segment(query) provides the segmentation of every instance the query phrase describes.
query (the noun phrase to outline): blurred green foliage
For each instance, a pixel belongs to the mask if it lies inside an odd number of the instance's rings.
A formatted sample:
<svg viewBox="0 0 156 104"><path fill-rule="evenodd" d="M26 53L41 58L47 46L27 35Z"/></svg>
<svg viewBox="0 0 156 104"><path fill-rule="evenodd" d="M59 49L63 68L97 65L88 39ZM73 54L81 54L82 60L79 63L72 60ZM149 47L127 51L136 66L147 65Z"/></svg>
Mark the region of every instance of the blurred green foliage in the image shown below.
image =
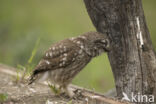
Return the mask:
<svg viewBox="0 0 156 104"><path fill-rule="evenodd" d="M5 102L8 98L8 94L6 93L0 93L0 103L1 103Z"/></svg>
<svg viewBox="0 0 156 104"><path fill-rule="evenodd" d="M40 38L40 43L37 52L35 56L33 55L34 59L32 60L34 64L37 64L44 52L51 44L69 37L76 36L85 32L90 31L94 31L95 29L92 24L84 6L83 0L26 0L0 0L0 62L14 66L21 65L25 65L29 59L35 46L37 39ZM114 83L111 70L108 59L106 53L101 56L96 58L90 63L85 68L74 80L73 83L82 86L86 88L95 89L96 91L103 92L107 91L109 89L114 87ZM156 47L156 32L155 26L156 28L156 0L143 0L143 4L145 13L153 44Z"/></svg>

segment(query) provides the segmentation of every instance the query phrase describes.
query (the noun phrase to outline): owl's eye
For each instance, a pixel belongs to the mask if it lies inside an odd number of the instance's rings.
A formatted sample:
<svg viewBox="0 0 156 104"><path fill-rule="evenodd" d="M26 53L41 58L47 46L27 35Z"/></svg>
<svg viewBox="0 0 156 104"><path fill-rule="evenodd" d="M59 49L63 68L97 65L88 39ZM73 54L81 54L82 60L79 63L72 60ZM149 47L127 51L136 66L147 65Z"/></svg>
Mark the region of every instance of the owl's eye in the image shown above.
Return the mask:
<svg viewBox="0 0 156 104"><path fill-rule="evenodd" d="M95 44L98 44L106 46L108 43L109 42L105 39L103 40L99 39L101 40L97 40L96 39Z"/></svg>
<svg viewBox="0 0 156 104"><path fill-rule="evenodd" d="M98 39L100 40L96 40L95 43L95 47L97 47L97 49L103 49L108 52L110 50L109 41L110 40L104 39Z"/></svg>
<svg viewBox="0 0 156 104"><path fill-rule="evenodd" d="M109 44L108 43L107 40L101 40L101 43L105 45Z"/></svg>

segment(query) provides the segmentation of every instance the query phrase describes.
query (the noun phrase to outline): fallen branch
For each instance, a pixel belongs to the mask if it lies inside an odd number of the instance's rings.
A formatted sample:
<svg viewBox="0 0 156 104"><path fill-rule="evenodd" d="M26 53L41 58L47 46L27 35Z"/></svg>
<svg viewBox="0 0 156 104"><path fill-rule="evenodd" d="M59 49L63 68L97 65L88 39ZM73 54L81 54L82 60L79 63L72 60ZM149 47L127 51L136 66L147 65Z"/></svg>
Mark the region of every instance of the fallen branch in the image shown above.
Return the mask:
<svg viewBox="0 0 156 104"><path fill-rule="evenodd" d="M5 65L0 64L0 84L1 82L0 89L0 94L7 94L7 99L2 103L5 104L12 103L12 104L16 103L25 104L29 103L30 104L127 104L129 103L119 101L119 100L113 98L109 98L101 94L94 92L90 90L79 87L74 85L70 85L70 89L74 91L76 90L80 92L81 96L80 98L76 99L71 99L67 97L63 96L57 96L52 93L49 87L44 83L32 84L34 85L28 86L26 85L21 83L19 84L14 83L13 78L17 76L16 69ZM22 77L20 73L18 77Z"/></svg>

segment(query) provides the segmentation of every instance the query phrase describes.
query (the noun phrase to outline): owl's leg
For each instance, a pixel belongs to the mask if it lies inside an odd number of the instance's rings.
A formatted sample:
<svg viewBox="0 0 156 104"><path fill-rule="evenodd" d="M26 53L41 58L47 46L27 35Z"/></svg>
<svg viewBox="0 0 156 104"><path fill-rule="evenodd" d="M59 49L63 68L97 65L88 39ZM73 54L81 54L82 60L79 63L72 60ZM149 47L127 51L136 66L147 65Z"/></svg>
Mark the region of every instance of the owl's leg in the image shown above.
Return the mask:
<svg viewBox="0 0 156 104"><path fill-rule="evenodd" d="M63 89L66 94L71 98L73 98L75 94L74 93L73 91L69 89L68 85L65 85L61 87L63 88Z"/></svg>

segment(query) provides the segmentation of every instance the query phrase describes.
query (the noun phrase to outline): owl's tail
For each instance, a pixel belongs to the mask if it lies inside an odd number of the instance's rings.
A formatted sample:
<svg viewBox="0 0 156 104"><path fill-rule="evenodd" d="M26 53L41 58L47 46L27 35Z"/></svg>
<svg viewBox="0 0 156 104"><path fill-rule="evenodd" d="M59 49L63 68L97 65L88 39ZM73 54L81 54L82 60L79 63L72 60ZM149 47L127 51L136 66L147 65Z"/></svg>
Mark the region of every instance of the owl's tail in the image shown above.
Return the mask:
<svg viewBox="0 0 156 104"><path fill-rule="evenodd" d="M33 74L32 74L29 79L28 81L28 85L32 84L36 79L36 76Z"/></svg>
<svg viewBox="0 0 156 104"><path fill-rule="evenodd" d="M32 76L31 74L30 78L28 82L28 86L29 85L36 81L40 81L38 82L46 80L48 78L49 74L46 70L46 72L44 72L41 70L42 71L38 70L34 70Z"/></svg>
<svg viewBox="0 0 156 104"><path fill-rule="evenodd" d="M28 85L32 84L37 78L39 76L37 74L40 72L36 69L35 69L30 77L28 81Z"/></svg>

